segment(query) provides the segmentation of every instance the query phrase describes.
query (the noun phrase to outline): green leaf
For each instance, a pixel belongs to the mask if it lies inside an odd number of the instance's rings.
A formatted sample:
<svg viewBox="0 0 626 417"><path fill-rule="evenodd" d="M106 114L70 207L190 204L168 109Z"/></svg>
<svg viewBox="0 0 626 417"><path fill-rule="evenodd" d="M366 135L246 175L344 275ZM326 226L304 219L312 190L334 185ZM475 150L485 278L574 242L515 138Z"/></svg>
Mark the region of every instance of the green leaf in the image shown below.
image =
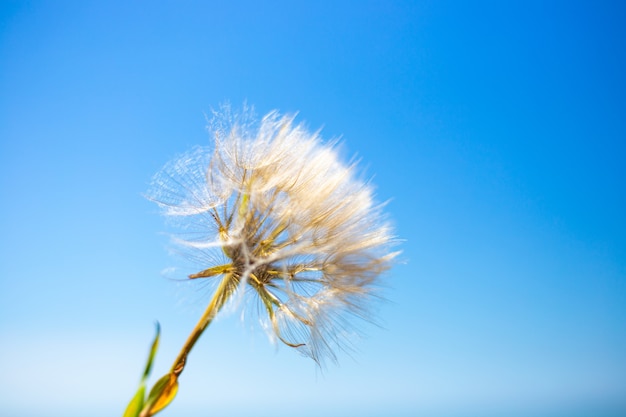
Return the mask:
<svg viewBox="0 0 626 417"><path fill-rule="evenodd" d="M122 417L138 417L145 403L145 390L146 392L145 384L151 370L153 361L157 351L160 337L160 325L157 321L156 326L156 335L151 346L149 356L138 390L128 405Z"/></svg>
<svg viewBox="0 0 626 417"><path fill-rule="evenodd" d="M152 344L149 356L143 376L142 381L145 381L148 377L150 373L152 366L153 361L157 351L160 338L160 325L157 321L156 326L156 333L155 338Z"/></svg>
<svg viewBox="0 0 626 417"><path fill-rule="evenodd" d="M144 408L142 411L142 415L146 415L151 416L162 410L164 408L173 400L177 393L178 389L178 383L177 376L171 372L160 378L151 390Z"/></svg>
<svg viewBox="0 0 626 417"><path fill-rule="evenodd" d="M122 417L138 417L140 412L143 407L145 395L145 384L142 383L139 388L137 392L133 398L128 405Z"/></svg>

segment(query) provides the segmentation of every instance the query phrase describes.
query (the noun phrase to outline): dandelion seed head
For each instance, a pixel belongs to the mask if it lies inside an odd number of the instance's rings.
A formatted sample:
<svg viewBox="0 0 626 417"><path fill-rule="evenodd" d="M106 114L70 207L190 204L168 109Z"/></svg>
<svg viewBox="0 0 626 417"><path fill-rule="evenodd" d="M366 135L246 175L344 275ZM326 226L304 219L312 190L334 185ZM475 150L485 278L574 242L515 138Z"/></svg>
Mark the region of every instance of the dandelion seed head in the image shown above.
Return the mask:
<svg viewBox="0 0 626 417"><path fill-rule="evenodd" d="M226 287L238 301L251 292L259 310L268 317L264 322L272 337L298 350L321 364L325 358L336 359L335 350L349 348L351 335L359 330L353 319L370 320L369 308L376 295L380 275L390 267L395 254L391 249L394 242L392 229L383 215L382 206L374 203L372 186L356 178L356 164L346 165L340 160L333 144L323 144L317 132L311 133L291 116L272 112L256 122L248 109L236 115L228 109L216 114L210 128L214 141L213 148L197 147L169 163L154 178L149 196L180 226L181 232L175 239L175 243L189 253L202 269L189 278L231 280ZM202 262L223 257L223 264Z"/></svg>

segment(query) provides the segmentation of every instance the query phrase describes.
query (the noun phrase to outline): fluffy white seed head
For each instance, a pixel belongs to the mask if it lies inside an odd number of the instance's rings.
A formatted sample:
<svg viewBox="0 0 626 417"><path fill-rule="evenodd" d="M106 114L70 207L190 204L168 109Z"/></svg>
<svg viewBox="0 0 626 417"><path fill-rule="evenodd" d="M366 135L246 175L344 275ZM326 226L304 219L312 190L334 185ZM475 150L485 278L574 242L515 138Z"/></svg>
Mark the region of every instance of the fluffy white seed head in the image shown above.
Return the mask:
<svg viewBox="0 0 626 417"><path fill-rule="evenodd" d="M267 318L274 336L320 363L325 358L336 359L334 349L345 347L354 326L353 318L369 320L368 308L375 294L379 275L389 268L395 253L391 252L392 230L383 217L380 206L374 203L371 186L355 178L355 167L342 164L333 146L322 144L319 136L294 123L294 117L271 112L256 123L247 112L235 117L228 112L218 115L211 127L216 142L212 148L197 147L165 166L154 178L150 198L162 207L165 214L177 219L184 230L184 237L176 242L197 252L196 260L225 258L224 265L207 264L189 278L229 279L236 291L254 293Z"/></svg>

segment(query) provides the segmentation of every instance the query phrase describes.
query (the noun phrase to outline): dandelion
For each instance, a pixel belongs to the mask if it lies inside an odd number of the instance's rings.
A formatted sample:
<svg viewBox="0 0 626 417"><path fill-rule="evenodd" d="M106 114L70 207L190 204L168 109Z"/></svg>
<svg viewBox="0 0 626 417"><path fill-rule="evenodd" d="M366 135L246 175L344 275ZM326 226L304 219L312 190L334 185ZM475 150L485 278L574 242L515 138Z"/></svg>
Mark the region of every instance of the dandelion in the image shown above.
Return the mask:
<svg viewBox="0 0 626 417"><path fill-rule="evenodd" d="M215 142L213 148L198 147L170 163L154 178L150 198L160 206L166 215L178 221L185 233L175 240L198 260L213 260L188 278L216 280L216 289L210 303L176 359L170 373L162 378L163 391L171 389L174 393L155 393L152 403L160 401L162 406L144 407L143 417L152 415L169 403L177 388L177 379L184 368L189 352L204 330L228 301L238 297L251 299L264 314L272 336L321 364L326 359L336 360L335 350L348 347L355 320L369 320L369 307L376 295L380 274L389 268L396 253L391 251L392 231L379 206L374 203L372 186L356 178L355 166L342 164L333 145L323 144L317 133L311 133L291 116L271 112L256 123L248 110L237 116L226 110L215 118L211 127Z"/></svg>

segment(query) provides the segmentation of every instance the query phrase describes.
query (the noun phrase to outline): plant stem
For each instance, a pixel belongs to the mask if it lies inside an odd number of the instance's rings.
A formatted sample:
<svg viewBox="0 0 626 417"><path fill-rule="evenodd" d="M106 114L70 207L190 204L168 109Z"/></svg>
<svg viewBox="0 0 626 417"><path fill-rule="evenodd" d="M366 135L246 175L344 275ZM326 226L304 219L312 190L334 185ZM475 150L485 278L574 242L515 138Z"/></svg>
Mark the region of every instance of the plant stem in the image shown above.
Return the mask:
<svg viewBox="0 0 626 417"><path fill-rule="evenodd" d="M212 321L229 298L233 291L232 287L238 285L232 274L225 274L216 291L211 301L189 336L186 341L174 362L170 372L177 377L181 374L185 366L188 355L193 347L204 331Z"/></svg>

